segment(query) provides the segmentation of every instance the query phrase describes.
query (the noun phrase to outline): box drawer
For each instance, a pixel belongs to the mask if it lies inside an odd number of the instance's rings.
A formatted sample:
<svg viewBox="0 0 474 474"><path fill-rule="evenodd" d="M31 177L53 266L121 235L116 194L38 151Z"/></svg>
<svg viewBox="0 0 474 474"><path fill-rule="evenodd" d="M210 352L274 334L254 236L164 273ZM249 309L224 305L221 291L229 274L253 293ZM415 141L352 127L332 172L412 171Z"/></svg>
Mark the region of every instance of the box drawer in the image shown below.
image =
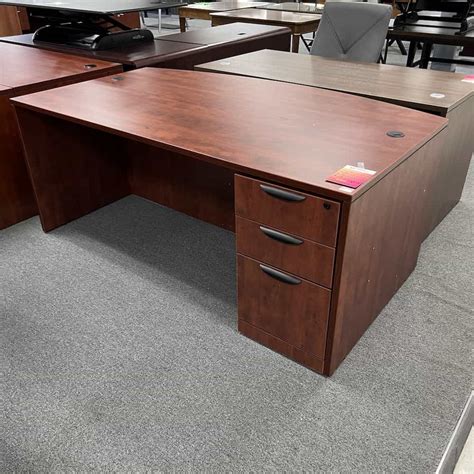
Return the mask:
<svg viewBox="0 0 474 474"><path fill-rule="evenodd" d="M237 252L294 274L323 286L330 288L332 283L335 250L331 248L294 235L283 232L237 216L236 221L236 234Z"/></svg>
<svg viewBox="0 0 474 474"><path fill-rule="evenodd" d="M238 311L239 319L261 329L267 333L284 341L294 347L324 358L331 291L317 285L283 272L242 255L238 255Z"/></svg>
<svg viewBox="0 0 474 474"><path fill-rule="evenodd" d="M297 235L331 247L335 247L337 235L340 207L339 203L331 200L325 199L242 176L235 175L235 209L238 216L268 225L277 229Z"/></svg>

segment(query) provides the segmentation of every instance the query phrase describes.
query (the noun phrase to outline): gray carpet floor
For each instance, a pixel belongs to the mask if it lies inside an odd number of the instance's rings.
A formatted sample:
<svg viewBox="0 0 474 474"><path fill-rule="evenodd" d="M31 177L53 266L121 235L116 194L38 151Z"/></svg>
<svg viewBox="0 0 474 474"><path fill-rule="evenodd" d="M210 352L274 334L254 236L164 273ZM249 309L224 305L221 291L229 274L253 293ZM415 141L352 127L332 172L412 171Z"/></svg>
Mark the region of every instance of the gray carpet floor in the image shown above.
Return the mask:
<svg viewBox="0 0 474 474"><path fill-rule="evenodd" d="M424 243L416 270L331 378L324 378L238 334L236 327L235 259L233 234L141 199L131 196L44 235L36 217L0 232L0 355L1 379L0 472L130 471L229 471L434 472L472 386L470 350L472 346L473 175L471 171L462 201Z"/></svg>

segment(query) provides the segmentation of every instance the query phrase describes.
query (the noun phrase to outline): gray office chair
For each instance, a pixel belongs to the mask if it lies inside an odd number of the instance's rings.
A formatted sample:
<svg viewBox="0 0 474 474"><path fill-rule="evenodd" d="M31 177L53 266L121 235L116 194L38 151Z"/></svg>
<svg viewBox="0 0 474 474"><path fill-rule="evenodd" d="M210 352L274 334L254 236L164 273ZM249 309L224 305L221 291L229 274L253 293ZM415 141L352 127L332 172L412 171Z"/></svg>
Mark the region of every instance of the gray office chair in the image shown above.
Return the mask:
<svg viewBox="0 0 474 474"><path fill-rule="evenodd" d="M311 51L311 54L343 60L349 60L367 62L376 62L380 59L383 46L385 41L392 12L392 6L372 3L334 2L326 2L323 13Z"/></svg>

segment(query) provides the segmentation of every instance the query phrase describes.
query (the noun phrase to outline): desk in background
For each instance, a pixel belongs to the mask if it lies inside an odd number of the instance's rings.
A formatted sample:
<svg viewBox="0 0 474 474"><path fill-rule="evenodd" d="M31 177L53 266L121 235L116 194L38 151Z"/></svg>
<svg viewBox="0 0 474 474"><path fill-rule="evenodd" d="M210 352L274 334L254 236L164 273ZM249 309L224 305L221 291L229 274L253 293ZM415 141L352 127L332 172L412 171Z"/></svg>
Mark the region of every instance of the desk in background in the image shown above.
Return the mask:
<svg viewBox="0 0 474 474"><path fill-rule="evenodd" d="M116 73L122 71L122 66L95 60L91 62L74 56L38 50L4 43L0 43L0 230L37 214L37 208L24 159L20 138L14 115L13 108L9 102L10 98L31 93ZM68 146L63 151L66 157L68 152Z"/></svg>
<svg viewBox="0 0 474 474"><path fill-rule="evenodd" d="M423 43L422 52L420 62L420 68L427 69L430 61L439 62L444 62L469 65L474 65L473 61L457 59L449 60L432 57L433 45L442 45L461 46L466 48L470 48L474 47L474 31L463 34L456 34L456 29L447 26L443 26L443 22L432 21L430 26L418 26L414 24L395 26L389 29L387 36L387 40L402 41L406 41L410 42L410 46L407 61L407 66L413 66L416 50L418 43ZM425 20L423 24L428 24ZM385 57L388 54L386 50Z"/></svg>
<svg viewBox="0 0 474 474"><path fill-rule="evenodd" d="M286 2L281 3L272 3L259 7L259 9L269 10L284 11L298 13L311 13L322 14L324 9L324 4L320 3L304 3Z"/></svg>
<svg viewBox="0 0 474 474"><path fill-rule="evenodd" d="M21 23L16 7L12 6L0 6L0 37L5 36L20 34L22 31Z"/></svg>
<svg viewBox="0 0 474 474"><path fill-rule="evenodd" d="M292 35L292 52L298 53L299 49L299 41L301 36L306 33L313 33L318 27L322 15L312 14L305 14L282 11L254 9L245 9L219 13L211 13L212 26L217 26L237 22L256 23L290 28Z"/></svg>
<svg viewBox="0 0 474 474"><path fill-rule="evenodd" d="M132 193L235 232L237 244L239 330L247 336L319 372L330 375L414 269L429 215L426 210L433 196L427 191L442 158L441 151L446 134L446 119L416 111L355 96L279 82L197 72L146 68L121 74L120 82L110 77L18 98L14 101L44 229L48 231ZM325 180L340 168L363 161L374 173L368 183L353 191ZM386 134L394 129L407 133L404 138L394 138ZM68 159L64 161L64 149L68 149Z"/></svg>
<svg viewBox="0 0 474 474"><path fill-rule="evenodd" d="M235 24L172 35L151 41L131 46L101 51L93 51L56 44L34 42L31 34L0 38L0 42L4 42L31 47L75 54L93 60L111 61L123 64L124 69L129 70L147 66L186 69L191 69L197 64L266 48L271 49L290 50L290 31L286 28L262 25L240 24Z"/></svg>
<svg viewBox="0 0 474 474"><path fill-rule="evenodd" d="M178 9L180 28L181 32L186 32L186 19L192 19L211 20L211 13L237 10L240 9L256 8L267 4L266 2L262 2L249 0L227 0L225 1L196 3L181 7Z"/></svg>
<svg viewBox="0 0 474 474"><path fill-rule="evenodd" d="M266 50L198 66L197 70L233 74L292 83L349 93L396 104L449 118L447 137L443 154L443 161L439 163L436 176L427 192L431 195L430 208L431 219L427 222L426 236L436 227L459 201L462 192L474 147L474 84L463 82L465 75L429 70L424 70L379 64L371 64L340 61L314 56L275 52Z"/></svg>

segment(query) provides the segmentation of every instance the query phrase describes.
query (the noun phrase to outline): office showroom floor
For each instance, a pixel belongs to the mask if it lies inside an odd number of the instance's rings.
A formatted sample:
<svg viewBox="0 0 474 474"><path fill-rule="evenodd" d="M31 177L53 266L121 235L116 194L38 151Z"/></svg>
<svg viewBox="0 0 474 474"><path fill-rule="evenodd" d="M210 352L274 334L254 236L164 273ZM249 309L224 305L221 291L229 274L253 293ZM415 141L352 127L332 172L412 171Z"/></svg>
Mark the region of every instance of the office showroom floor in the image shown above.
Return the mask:
<svg viewBox="0 0 474 474"><path fill-rule="evenodd" d="M323 377L238 334L235 280L235 238L231 233L132 195L45 235L37 216L0 232L0 362L1 366L0 393L4 403L1 430L0 472L73 472L230 471L235 472L288 471L435 473L472 389L474 172L472 165L461 201L424 242L417 267L331 378ZM465 464L457 468L457 473L469 472L473 449L464 454ZM390 49L389 63L403 63L396 47ZM164 17L163 22L177 23L177 17ZM189 25L197 27L204 22L192 21Z"/></svg>

